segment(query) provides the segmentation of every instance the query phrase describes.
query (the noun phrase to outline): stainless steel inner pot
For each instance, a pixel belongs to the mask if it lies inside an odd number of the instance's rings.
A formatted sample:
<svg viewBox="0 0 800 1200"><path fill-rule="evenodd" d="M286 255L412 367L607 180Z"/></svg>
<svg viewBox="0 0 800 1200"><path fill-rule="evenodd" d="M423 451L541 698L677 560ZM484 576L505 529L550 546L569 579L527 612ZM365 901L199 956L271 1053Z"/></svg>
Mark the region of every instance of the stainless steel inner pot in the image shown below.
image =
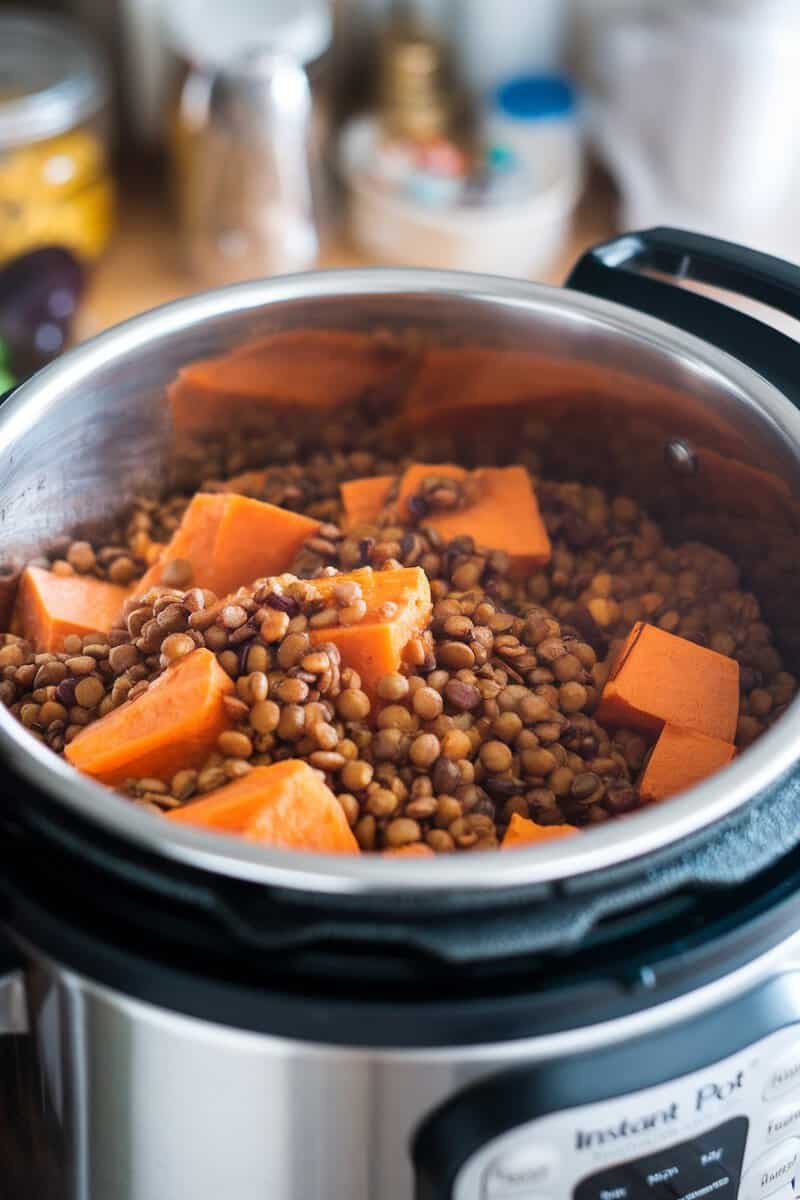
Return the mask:
<svg viewBox="0 0 800 1200"><path fill-rule="evenodd" d="M755 371L695 336L615 303L556 288L455 273L391 270L359 270L312 274L241 285L196 296L135 318L78 348L28 382L0 410L0 518L4 561L22 559L68 531L113 521L136 492L159 490L189 463L171 425L166 393L181 366L279 330L316 328L366 331L427 347L492 348L479 381L491 406L508 352L525 351L529 365L514 384L530 418L523 425L498 406L492 436L475 439L464 426L459 435L474 460L496 453L493 441L536 446L545 473L597 483L644 501L674 539L703 538L735 554L776 629L788 662L798 663L800 584L795 570L800 530L800 415L786 397ZM800 708L797 700L776 724L726 770L671 801L561 841L509 855L458 856L425 862L289 854L164 824L78 774L33 739L4 709L0 709L0 752L26 779L67 808L133 844L230 877L334 893L483 891L576 876L639 858L696 833L745 805L789 768L800 752ZM236 413L228 409L221 420L219 438L229 437ZM376 388L375 404L391 400ZM454 394L465 381L453 376Z"/></svg>

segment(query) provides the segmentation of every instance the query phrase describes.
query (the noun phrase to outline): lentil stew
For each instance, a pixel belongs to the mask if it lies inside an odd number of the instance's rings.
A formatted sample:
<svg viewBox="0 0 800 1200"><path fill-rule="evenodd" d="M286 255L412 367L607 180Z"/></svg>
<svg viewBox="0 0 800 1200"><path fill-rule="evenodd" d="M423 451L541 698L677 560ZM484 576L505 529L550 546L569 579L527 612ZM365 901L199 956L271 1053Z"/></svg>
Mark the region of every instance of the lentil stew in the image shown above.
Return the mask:
<svg viewBox="0 0 800 1200"><path fill-rule="evenodd" d="M548 477L522 435L514 457L498 456L497 465L523 476L515 491L537 536L528 551L506 537L517 533L516 503L493 511L481 477L499 474L469 460L453 463L455 444L416 427L402 440L390 405L387 427L369 418L369 398L341 408L310 445L288 435L223 439L196 430L198 415L181 389L181 404L193 422L186 460L204 495L246 500L307 518L309 532L273 571L217 595L203 578L205 554L193 559L167 554L198 494L181 487L162 498L140 497L112 535L65 539L28 564L43 596L42 576L119 588L125 602L108 629L70 632L44 647L18 604L15 626L0 636L0 699L34 737L75 762L87 729L146 695L173 665L202 650L231 683L219 691L220 718L202 752L182 755L174 743L147 768L108 781L159 819L274 764L301 759L334 794L360 851L395 851L424 846L436 854L495 848L514 824L508 845L536 840L521 820L552 836L624 816L647 802L639 788L667 717L648 724L595 719L604 689L633 627L640 621L682 642L681 672L693 675L692 645L737 665L739 693L734 745L741 752L781 715L797 691L755 595L744 587L732 557L702 540L675 542L635 499L575 478ZM272 550L269 513L242 524L259 532L243 559L257 563L259 539ZM377 482L358 491L370 500L348 512L348 483ZM481 512L480 529L495 531L493 545L469 532L471 507ZM408 572L422 577L430 599L410 599ZM204 365L205 410L215 406ZM457 409L447 421L466 420ZM56 612L46 629L59 628Z"/></svg>

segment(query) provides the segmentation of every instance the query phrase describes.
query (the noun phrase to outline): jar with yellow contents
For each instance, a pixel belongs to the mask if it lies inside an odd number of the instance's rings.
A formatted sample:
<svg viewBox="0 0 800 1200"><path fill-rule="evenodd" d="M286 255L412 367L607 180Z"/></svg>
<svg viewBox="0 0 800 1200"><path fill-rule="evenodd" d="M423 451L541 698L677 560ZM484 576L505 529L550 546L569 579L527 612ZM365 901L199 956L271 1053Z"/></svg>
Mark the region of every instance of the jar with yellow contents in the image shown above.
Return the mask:
<svg viewBox="0 0 800 1200"><path fill-rule="evenodd" d="M82 260L92 262L102 252L110 236L113 212L113 187L108 167L107 140L109 84L104 64L78 28L58 18L0 9L0 264L40 247L56 245L66 248Z"/></svg>

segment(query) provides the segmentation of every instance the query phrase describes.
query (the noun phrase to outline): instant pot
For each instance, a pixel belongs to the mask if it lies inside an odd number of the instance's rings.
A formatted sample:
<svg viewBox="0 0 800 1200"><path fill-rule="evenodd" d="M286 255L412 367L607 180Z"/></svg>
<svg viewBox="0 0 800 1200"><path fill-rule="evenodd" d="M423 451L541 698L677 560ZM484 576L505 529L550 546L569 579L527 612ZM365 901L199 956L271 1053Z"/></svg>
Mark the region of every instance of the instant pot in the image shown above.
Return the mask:
<svg viewBox="0 0 800 1200"><path fill-rule="evenodd" d="M0 911L5 973L0 994L0 1191L1 1200L482 1200L794 1199L800 1165L800 709L797 702L728 769L668 802L537 848L417 861L292 854L164 823L72 771L1 710ZM343 271L256 282L198 296L134 319L66 355L23 386L0 409L0 517L4 562L22 558L67 532L114 519L133 495L173 477L178 445L164 396L182 365L285 328L352 329L487 352L486 389L515 387L524 423L499 408L480 438L536 446L545 474L601 483L644 501L675 538L702 537L735 553L772 622L791 670L800 660L800 413L800 351L793 340L738 310L667 281L670 276L704 281L800 317L800 269L738 248L665 229L620 238L587 254L563 289L467 275L404 271ZM374 415L392 398L378 386L367 399ZM511 384L500 363L529 364Z"/></svg>

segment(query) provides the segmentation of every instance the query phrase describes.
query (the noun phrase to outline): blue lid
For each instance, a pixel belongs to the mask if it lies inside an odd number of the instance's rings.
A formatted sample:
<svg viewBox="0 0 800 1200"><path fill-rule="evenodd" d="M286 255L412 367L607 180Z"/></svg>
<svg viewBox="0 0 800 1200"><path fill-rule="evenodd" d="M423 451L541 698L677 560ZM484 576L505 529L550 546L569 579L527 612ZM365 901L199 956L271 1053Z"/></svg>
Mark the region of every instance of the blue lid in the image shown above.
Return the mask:
<svg viewBox="0 0 800 1200"><path fill-rule="evenodd" d="M513 78L500 86L494 94L495 104L504 115L512 119L525 121L572 116L576 106L574 90L566 79L559 76L531 75Z"/></svg>

